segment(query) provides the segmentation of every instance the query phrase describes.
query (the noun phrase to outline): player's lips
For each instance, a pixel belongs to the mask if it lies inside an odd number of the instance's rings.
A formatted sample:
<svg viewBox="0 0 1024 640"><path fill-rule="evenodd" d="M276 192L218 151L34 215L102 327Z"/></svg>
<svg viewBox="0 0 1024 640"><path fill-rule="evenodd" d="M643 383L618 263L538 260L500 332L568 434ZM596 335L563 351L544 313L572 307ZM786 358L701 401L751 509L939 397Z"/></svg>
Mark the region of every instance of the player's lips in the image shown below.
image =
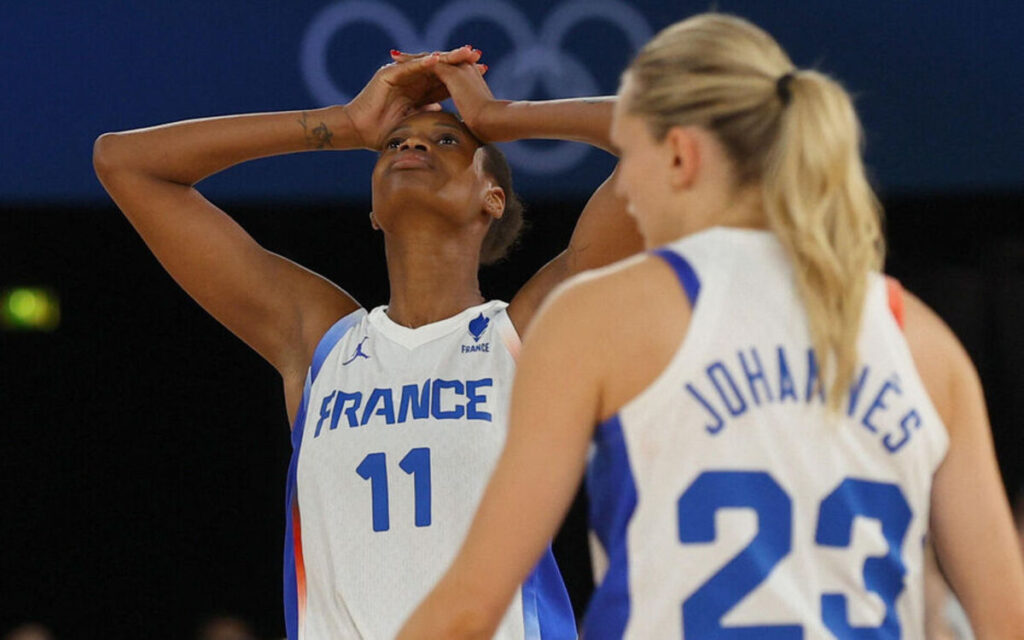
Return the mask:
<svg viewBox="0 0 1024 640"><path fill-rule="evenodd" d="M433 165L428 154L422 151L410 149L399 152L388 167L393 170L425 169L433 168Z"/></svg>

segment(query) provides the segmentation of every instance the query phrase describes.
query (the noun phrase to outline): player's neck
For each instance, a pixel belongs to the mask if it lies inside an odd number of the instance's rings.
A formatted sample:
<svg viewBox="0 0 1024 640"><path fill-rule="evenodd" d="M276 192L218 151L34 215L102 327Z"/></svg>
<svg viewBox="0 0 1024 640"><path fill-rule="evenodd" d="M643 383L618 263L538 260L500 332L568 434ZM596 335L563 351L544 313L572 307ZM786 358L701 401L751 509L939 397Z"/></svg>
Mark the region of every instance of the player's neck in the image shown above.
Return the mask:
<svg viewBox="0 0 1024 640"><path fill-rule="evenodd" d="M392 236L385 239L390 291L390 298L387 312L390 319L400 325L414 328L453 316L469 307L483 302L478 280L479 258L476 252L466 250L474 244L455 238L406 238L399 240Z"/></svg>

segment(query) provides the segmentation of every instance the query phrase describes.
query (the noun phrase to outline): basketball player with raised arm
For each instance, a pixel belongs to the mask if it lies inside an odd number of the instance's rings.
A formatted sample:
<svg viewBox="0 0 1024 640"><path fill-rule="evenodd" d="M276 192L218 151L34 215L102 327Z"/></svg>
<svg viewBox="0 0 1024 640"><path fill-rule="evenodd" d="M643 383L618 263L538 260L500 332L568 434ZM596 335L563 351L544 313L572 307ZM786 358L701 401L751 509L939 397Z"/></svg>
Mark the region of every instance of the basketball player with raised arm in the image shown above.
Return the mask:
<svg viewBox="0 0 1024 640"><path fill-rule="evenodd" d="M536 274L508 304L483 298L477 276L480 264L501 258L518 233L522 218L505 159L491 141L541 136L584 141L607 149L612 102L588 100L510 103L494 100L475 65L480 53L467 47L443 54L405 57L379 70L352 103L317 110L218 117L100 136L93 160L102 183L161 263L190 296L273 365L282 375L294 449L288 480L285 579L286 625L290 639L393 638L401 622L446 568L463 536L506 436L507 405L520 337L541 299L560 281L583 269L615 261L640 248L640 239L620 200L604 185L589 201L566 251ZM249 159L292 152L362 148L380 152L372 178L373 208L370 224L384 235L390 290L389 304L368 312L334 283L262 248L234 221L200 194L194 185L207 176ZM561 577L549 550L525 579L498 624L495 637L512 640L576 638L574 619ZM437 102L451 94L464 120L438 110Z"/></svg>

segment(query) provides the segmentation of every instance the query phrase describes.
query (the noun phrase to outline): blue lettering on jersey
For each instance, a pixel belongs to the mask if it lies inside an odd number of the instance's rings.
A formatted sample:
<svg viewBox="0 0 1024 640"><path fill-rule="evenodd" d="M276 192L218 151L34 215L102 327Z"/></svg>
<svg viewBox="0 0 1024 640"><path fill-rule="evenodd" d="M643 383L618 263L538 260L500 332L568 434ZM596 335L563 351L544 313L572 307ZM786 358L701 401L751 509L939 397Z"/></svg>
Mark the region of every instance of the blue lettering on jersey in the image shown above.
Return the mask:
<svg viewBox="0 0 1024 640"><path fill-rule="evenodd" d="M398 422L403 423L407 421L408 412L411 408L413 419L426 419L429 415L429 403L431 380L427 379L422 385L411 384L402 386Z"/></svg>
<svg viewBox="0 0 1024 640"><path fill-rule="evenodd" d="M357 421L356 412L361 404L362 396L362 392L347 393L338 389L333 409L330 427L331 430L336 429L342 413L346 414L350 426L357 426Z"/></svg>
<svg viewBox="0 0 1024 640"><path fill-rule="evenodd" d="M322 399L319 415L319 419L316 426L314 437L319 437L324 422L330 415L330 406L336 392L333 391Z"/></svg>
<svg viewBox="0 0 1024 640"><path fill-rule="evenodd" d="M364 405L362 392L346 392L342 390L333 390L322 397L313 438L320 437L325 422L330 418L328 429L332 431L337 428L344 414L349 428L361 427L371 423L389 425L430 418L441 420L464 420L492 421L492 414L489 410L486 389L494 386L492 377L475 380L461 380L427 379L423 383L405 385L397 390L390 388L375 388L370 391ZM398 412L395 412L395 394L399 395Z"/></svg>
<svg viewBox="0 0 1024 640"><path fill-rule="evenodd" d="M695 380L686 381L682 389L695 403L697 410L706 417L705 429L712 437L721 433L731 419L740 417L752 409L785 402L824 403L825 391L820 375L820 368L813 349L808 348L797 355L779 345L776 349L776 368L765 368L762 363L770 360L763 360L757 348L738 349L735 361L722 359L713 361L704 368L704 375ZM867 432L879 437L882 448L889 453L896 453L912 439L913 434L924 426L921 414L914 406L907 406L899 376L895 372L883 379L873 373L870 366L862 365L855 373L849 389L846 415ZM802 379L795 380L790 362L806 361ZM803 391L802 395L796 392L798 381Z"/></svg>
<svg viewBox="0 0 1024 640"><path fill-rule="evenodd" d="M706 430L713 435L718 433L724 427L725 423L722 417L715 409L699 392L690 382L685 385L686 390L695 398L712 418L712 422L705 426Z"/></svg>
<svg viewBox="0 0 1024 640"><path fill-rule="evenodd" d="M461 353L485 352L490 353L490 343L479 343L481 344L465 345L461 345Z"/></svg>
<svg viewBox="0 0 1024 640"><path fill-rule="evenodd" d="M482 420L490 422L493 419L491 413L482 410L477 406L482 403L486 404L487 397L477 392L480 387L489 387L493 386L492 379L487 378L479 380L471 380L466 382L466 394L468 401L466 407L466 418L472 420Z"/></svg>
<svg viewBox="0 0 1024 640"><path fill-rule="evenodd" d="M864 387L870 368L864 365L861 369L860 374L856 376L850 388L847 412L847 417L853 417L861 393Z"/></svg>
<svg viewBox="0 0 1024 640"><path fill-rule="evenodd" d="M730 414L734 417L742 415L747 409L747 404L728 370L721 361L717 361L706 368L706 373L714 385L720 398ZM724 383L728 383L728 391L724 387Z"/></svg>
<svg viewBox="0 0 1024 640"><path fill-rule="evenodd" d="M761 401L757 388L757 382L761 385L769 402L773 400L771 388L768 384L763 367L756 349L750 348L749 353L755 369L748 365L747 358L742 350L738 354L743 371L747 379L750 391L755 403L760 407Z"/></svg>
<svg viewBox="0 0 1024 640"><path fill-rule="evenodd" d="M794 382L792 378L783 347L777 347L779 379L779 398L780 402L785 401L787 397L797 402Z"/></svg>
<svg viewBox="0 0 1024 640"><path fill-rule="evenodd" d="M454 392L453 396L459 396L464 395L464 384L458 380L445 380L439 379L434 381L431 399L431 412L434 417L440 419L458 419L463 417L464 413L464 408L460 405L452 403L447 405L453 407L450 409L443 409L442 394L443 390L450 389Z"/></svg>
<svg viewBox="0 0 1024 640"><path fill-rule="evenodd" d="M361 424L367 424L372 415L379 415L385 418L386 424L394 424L395 420L394 407L392 394L390 389L385 389L375 388L371 393L367 401L362 417ZM375 410L378 404L381 404L380 408Z"/></svg>
<svg viewBox="0 0 1024 640"><path fill-rule="evenodd" d="M815 353L813 349L808 349L807 354L808 368L805 401L809 404L816 389L820 401L824 403L824 386L819 377L819 368Z"/></svg>

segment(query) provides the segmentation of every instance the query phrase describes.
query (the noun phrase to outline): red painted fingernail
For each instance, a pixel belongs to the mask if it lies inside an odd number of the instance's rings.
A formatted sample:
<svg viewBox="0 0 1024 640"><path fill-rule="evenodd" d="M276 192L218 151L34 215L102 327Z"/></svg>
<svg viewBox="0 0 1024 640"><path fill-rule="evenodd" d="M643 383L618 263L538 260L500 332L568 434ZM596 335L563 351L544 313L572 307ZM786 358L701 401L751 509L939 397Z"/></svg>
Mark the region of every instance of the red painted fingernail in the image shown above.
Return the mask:
<svg viewBox="0 0 1024 640"><path fill-rule="evenodd" d="M481 73L486 73L489 68L489 66L485 64L482 64L480 65L481 69Z"/></svg>
<svg viewBox="0 0 1024 640"><path fill-rule="evenodd" d="M402 54L402 52L396 49L391 49L390 51L390 55L393 56L397 56Z"/></svg>

